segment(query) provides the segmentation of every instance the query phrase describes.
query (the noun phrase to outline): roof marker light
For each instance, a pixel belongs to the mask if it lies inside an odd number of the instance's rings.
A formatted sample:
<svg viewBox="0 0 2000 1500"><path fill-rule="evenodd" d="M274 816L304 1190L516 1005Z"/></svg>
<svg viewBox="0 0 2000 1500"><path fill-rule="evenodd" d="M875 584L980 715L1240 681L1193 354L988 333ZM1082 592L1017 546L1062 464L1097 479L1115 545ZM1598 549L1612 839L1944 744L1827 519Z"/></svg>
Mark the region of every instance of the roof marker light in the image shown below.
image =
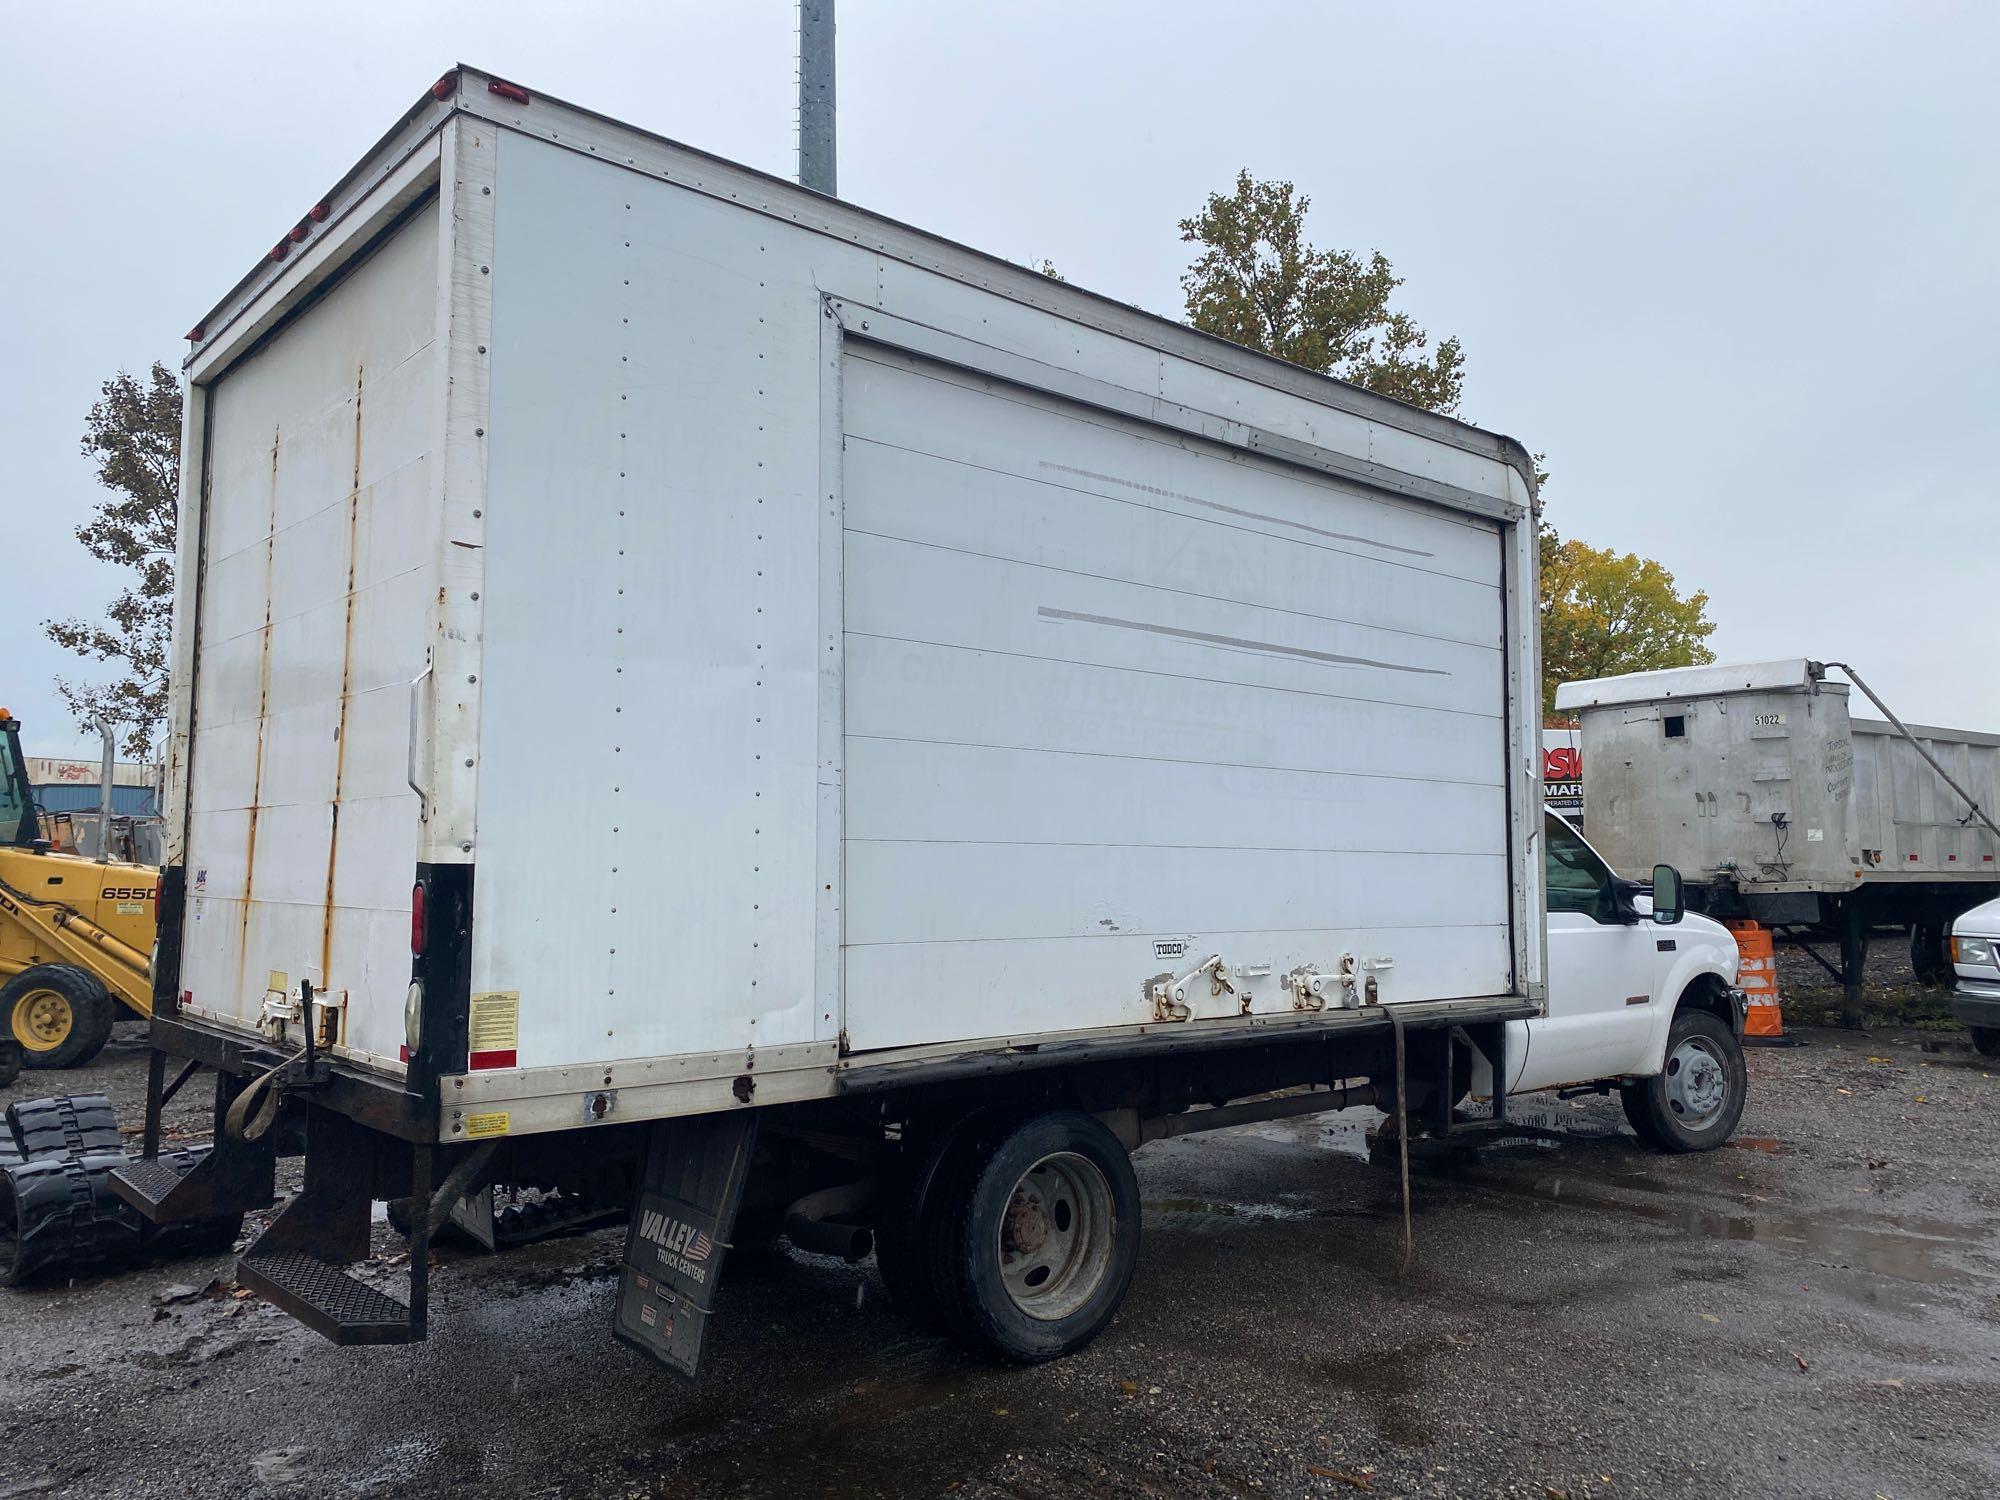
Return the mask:
<svg viewBox="0 0 2000 1500"><path fill-rule="evenodd" d="M197 325L187 333L185 337L187 342L200 342L206 335L205 323Z"/></svg>
<svg viewBox="0 0 2000 1500"><path fill-rule="evenodd" d="M527 90L517 85L493 78L488 84L489 92L514 103L526 105L531 103L531 97Z"/></svg>
<svg viewBox="0 0 2000 1500"><path fill-rule="evenodd" d="M274 262L280 262L284 260L290 251L290 240L281 239L272 249L269 253L269 259Z"/></svg>
<svg viewBox="0 0 2000 1500"><path fill-rule="evenodd" d="M288 238L294 243L303 243L310 231L308 222L302 221L289 231Z"/></svg>
<svg viewBox="0 0 2000 1500"><path fill-rule="evenodd" d="M330 215L330 205L323 199L309 211L308 218L315 223L324 223Z"/></svg>
<svg viewBox="0 0 2000 1500"><path fill-rule="evenodd" d="M456 71L451 71L441 76L432 87L430 91L433 98L441 101L451 96L456 90L458 81Z"/></svg>

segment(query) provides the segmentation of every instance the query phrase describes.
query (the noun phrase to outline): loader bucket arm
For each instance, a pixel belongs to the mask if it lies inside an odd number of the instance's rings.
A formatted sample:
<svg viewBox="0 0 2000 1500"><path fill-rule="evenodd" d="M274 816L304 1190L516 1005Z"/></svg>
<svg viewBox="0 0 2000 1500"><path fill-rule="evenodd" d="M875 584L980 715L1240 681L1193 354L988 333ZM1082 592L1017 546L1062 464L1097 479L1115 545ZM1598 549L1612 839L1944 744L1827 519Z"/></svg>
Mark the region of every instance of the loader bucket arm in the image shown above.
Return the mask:
<svg viewBox="0 0 2000 1500"><path fill-rule="evenodd" d="M36 949L92 973L129 1009L143 1017L152 1016L150 954L137 950L69 904L31 895L0 877L0 926L14 923L32 935ZM0 847L34 848L40 833L19 742L19 722L0 708ZM1 979L12 970L0 970Z"/></svg>
<svg viewBox="0 0 2000 1500"><path fill-rule="evenodd" d="M133 1012L149 1019L153 1011L149 956L138 952L66 904L37 901L0 880L0 922L17 922L33 931L49 949L60 955L60 961L71 963L95 975Z"/></svg>

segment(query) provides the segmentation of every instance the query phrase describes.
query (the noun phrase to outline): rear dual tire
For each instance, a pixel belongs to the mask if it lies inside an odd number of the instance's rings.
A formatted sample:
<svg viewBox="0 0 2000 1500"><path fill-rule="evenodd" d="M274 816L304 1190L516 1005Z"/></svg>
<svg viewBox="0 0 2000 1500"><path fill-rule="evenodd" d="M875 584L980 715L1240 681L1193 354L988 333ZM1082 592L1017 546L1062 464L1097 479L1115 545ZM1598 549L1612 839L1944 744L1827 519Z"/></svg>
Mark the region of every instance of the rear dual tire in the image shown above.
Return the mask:
<svg viewBox="0 0 2000 1500"><path fill-rule="evenodd" d="M1741 1047L1733 1028L1709 1012L1684 1008L1674 1016L1667 1043L1665 1064L1660 1075L1624 1084L1620 1096L1628 1121L1641 1141L1657 1150L1672 1153L1692 1153L1718 1148L1732 1136L1740 1119L1747 1091L1747 1074Z"/></svg>
<svg viewBox="0 0 2000 1500"><path fill-rule="evenodd" d="M897 1207L878 1232L877 1262L892 1296L919 1319L1012 1363L1035 1363L1064 1356L1086 1345L1110 1322L1130 1285L1138 1255L1140 1211L1136 1177L1122 1144L1096 1117L1074 1110L1039 1114L987 1114L951 1132L915 1159Z"/></svg>

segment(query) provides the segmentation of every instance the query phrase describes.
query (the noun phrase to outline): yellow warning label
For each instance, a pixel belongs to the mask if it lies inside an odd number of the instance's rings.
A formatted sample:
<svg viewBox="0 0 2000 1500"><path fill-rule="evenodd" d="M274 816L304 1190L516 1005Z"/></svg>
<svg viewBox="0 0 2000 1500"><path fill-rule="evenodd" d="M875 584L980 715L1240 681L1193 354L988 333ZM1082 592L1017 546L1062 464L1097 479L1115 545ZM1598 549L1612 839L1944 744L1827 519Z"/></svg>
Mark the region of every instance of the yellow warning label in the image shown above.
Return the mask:
<svg viewBox="0 0 2000 1500"><path fill-rule="evenodd" d="M507 1110L466 1115L464 1134L469 1138L500 1136L508 1134L510 1129L510 1114Z"/></svg>
<svg viewBox="0 0 2000 1500"><path fill-rule="evenodd" d="M283 971L272 970L268 972L267 985L267 992L283 995L288 994L290 989L288 975Z"/></svg>
<svg viewBox="0 0 2000 1500"><path fill-rule="evenodd" d="M470 997L468 1024L469 1050L474 1053L514 1050L518 1048L520 1003L520 992L479 992Z"/></svg>

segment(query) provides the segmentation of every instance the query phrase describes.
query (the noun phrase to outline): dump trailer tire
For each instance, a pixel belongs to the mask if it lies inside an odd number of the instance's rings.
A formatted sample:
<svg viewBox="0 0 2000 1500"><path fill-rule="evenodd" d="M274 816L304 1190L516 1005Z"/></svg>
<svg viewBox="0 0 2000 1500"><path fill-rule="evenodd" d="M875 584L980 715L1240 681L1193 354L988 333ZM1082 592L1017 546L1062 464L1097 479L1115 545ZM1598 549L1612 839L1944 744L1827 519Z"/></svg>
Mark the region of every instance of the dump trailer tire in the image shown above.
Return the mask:
<svg viewBox="0 0 2000 1500"><path fill-rule="evenodd" d="M63 964L41 964L22 971L0 989L0 1026L22 1048L24 1065L32 1069L64 1069L82 1066L94 1059L108 1040L117 1010L113 1000L99 979L80 967Z"/></svg>
<svg viewBox="0 0 2000 1500"><path fill-rule="evenodd" d="M1709 1012L1685 1007L1676 1013L1669 1031L1662 1073L1626 1087L1627 1114L1648 1144L1668 1153L1689 1153L1710 1150L1725 1144L1736 1129L1747 1094L1747 1072L1740 1044L1732 1027Z"/></svg>
<svg viewBox="0 0 2000 1500"><path fill-rule="evenodd" d="M1095 1115L1065 1110L1000 1121L971 1134L949 1155L929 1208L932 1268L939 1286L941 1310L959 1336L1011 1363L1037 1363L1066 1355L1088 1344L1110 1322L1130 1285L1139 1250L1140 1208L1137 1180L1124 1147Z"/></svg>
<svg viewBox="0 0 2000 1500"><path fill-rule="evenodd" d="M8 1034L0 1031L0 1088L13 1083L25 1066L23 1048Z"/></svg>
<svg viewBox="0 0 2000 1500"><path fill-rule="evenodd" d="M1976 1026L1968 1028L1973 1046L1980 1055L1991 1057L2000 1057L2000 1028Z"/></svg>

